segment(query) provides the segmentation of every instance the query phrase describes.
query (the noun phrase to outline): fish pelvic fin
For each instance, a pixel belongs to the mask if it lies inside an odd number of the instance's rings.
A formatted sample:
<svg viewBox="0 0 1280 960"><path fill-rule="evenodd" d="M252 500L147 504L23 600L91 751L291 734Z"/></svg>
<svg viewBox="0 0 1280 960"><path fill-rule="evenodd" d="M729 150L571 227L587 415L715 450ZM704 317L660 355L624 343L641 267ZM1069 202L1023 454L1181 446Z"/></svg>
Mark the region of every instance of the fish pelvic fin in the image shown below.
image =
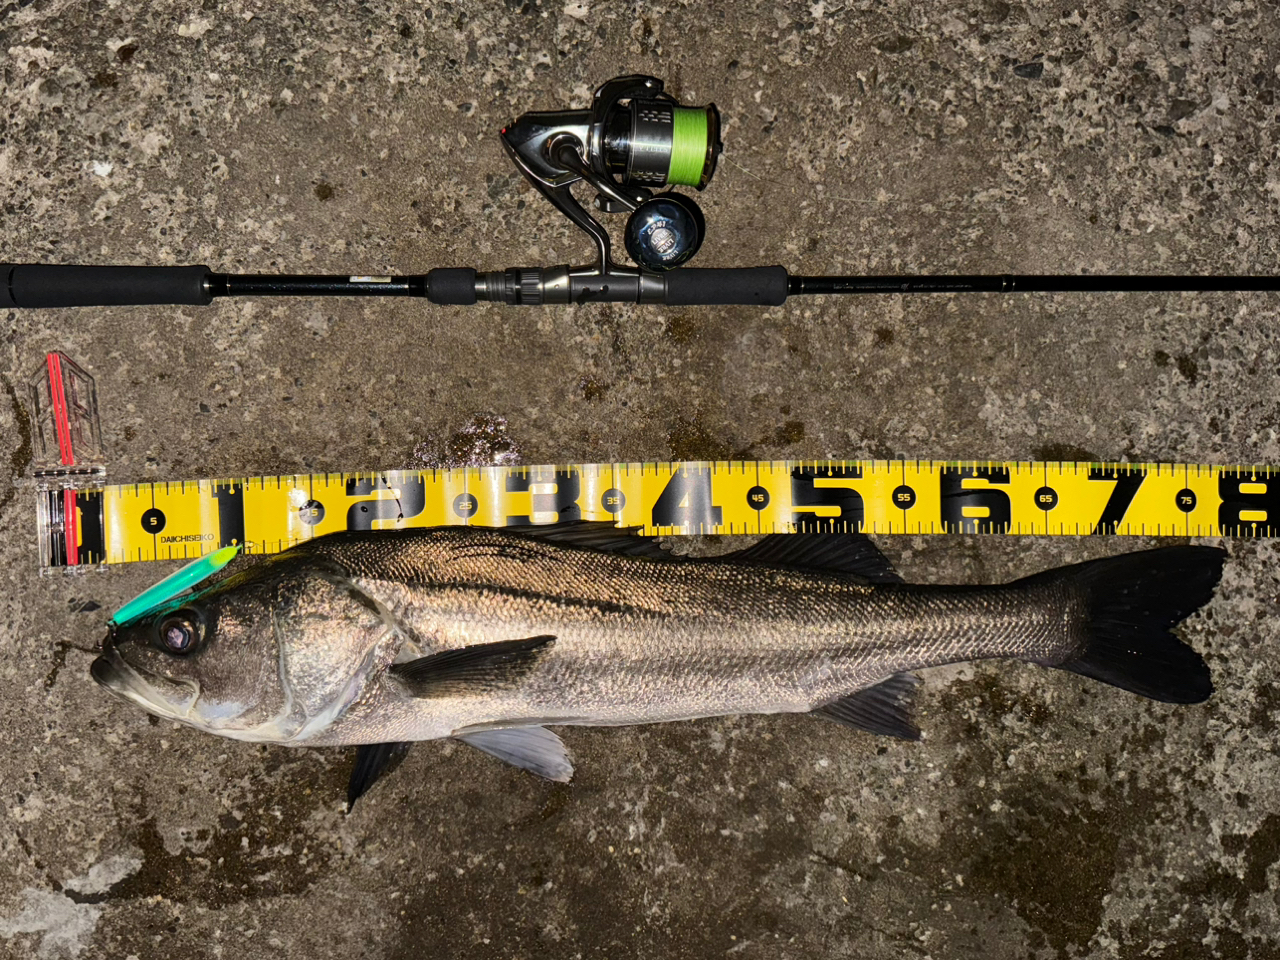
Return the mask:
<svg viewBox="0 0 1280 960"><path fill-rule="evenodd" d="M362 796L382 777L393 770L402 762L411 746L411 742L388 742L384 743L360 745L357 749L356 759L349 780L348 787L346 813L351 813L357 800Z"/></svg>
<svg viewBox="0 0 1280 960"><path fill-rule="evenodd" d="M1158 701L1173 703L1197 703L1206 700L1214 691L1209 669L1200 654L1172 634L1170 629L1197 611L1213 597L1227 554L1223 549L1205 546L1180 546L1126 554L1048 571L1017 582L1036 586L1059 579L1085 601L1084 643L1071 657L1047 665L1074 672Z"/></svg>
<svg viewBox="0 0 1280 960"><path fill-rule="evenodd" d="M402 681L414 697L433 697L463 695L504 687L515 683L531 669L556 639L553 635L542 635L529 638L481 644L445 651L391 666L388 672Z"/></svg>
<svg viewBox="0 0 1280 960"><path fill-rule="evenodd" d="M453 737L501 760L553 781L569 783L573 775L574 768L564 744L556 734L540 726L500 728L456 732Z"/></svg>
<svg viewBox="0 0 1280 960"><path fill-rule="evenodd" d="M913 721L911 714L914 691L921 681L911 673L900 673L872 686L835 700L810 711L827 717L847 726L875 734L915 741L920 739L922 733Z"/></svg>

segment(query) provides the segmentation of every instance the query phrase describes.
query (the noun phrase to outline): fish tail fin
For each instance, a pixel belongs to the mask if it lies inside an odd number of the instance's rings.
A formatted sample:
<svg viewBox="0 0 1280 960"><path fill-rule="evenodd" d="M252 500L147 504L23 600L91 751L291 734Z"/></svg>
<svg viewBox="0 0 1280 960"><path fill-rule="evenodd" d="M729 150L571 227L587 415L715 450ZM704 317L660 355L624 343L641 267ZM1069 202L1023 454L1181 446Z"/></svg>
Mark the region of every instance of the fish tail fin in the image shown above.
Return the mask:
<svg viewBox="0 0 1280 960"><path fill-rule="evenodd" d="M1196 703L1206 700L1214 691L1209 669L1200 655L1172 634L1170 629L1197 611L1211 599L1222 572L1227 552L1219 548L1203 546L1179 546L1132 553L1048 571L1020 582L1040 586L1056 581L1085 602L1083 621L1075 630L1081 641L1065 659L1045 664L1077 673L1161 702Z"/></svg>

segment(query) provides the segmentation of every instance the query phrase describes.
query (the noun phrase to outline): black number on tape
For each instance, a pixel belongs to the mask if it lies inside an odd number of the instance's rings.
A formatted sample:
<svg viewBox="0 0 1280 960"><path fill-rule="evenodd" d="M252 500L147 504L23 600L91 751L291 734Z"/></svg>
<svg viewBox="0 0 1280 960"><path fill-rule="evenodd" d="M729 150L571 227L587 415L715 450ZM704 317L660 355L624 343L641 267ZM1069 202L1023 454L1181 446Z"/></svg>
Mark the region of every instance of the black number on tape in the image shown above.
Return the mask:
<svg viewBox="0 0 1280 960"><path fill-rule="evenodd" d="M674 473L652 508L651 522L656 527L682 527L692 532L720 525L722 521L722 509L712 503L711 475L708 468L680 469Z"/></svg>
<svg viewBox="0 0 1280 960"><path fill-rule="evenodd" d="M1270 536L1280 518L1280 477L1268 477L1241 471L1223 471L1219 477L1219 496L1221 500L1218 517L1221 536Z"/></svg>
<svg viewBox="0 0 1280 960"><path fill-rule="evenodd" d="M145 511L141 516L141 524L145 532L152 535L160 533L166 527L167 519L163 511L153 507Z"/></svg>
<svg viewBox="0 0 1280 960"><path fill-rule="evenodd" d="M299 518L302 523L309 526L315 526L322 522L326 512L323 504L319 501L312 499L305 502L299 509Z"/></svg>
<svg viewBox="0 0 1280 960"><path fill-rule="evenodd" d="M611 488L603 493L601 497L601 505L603 509L612 514L616 514L622 510L625 504L626 498L624 493L620 490L616 488Z"/></svg>
<svg viewBox="0 0 1280 960"><path fill-rule="evenodd" d="M245 539L244 489L242 483L231 482L226 484L214 484L212 495L218 504L219 530L219 547L223 547L243 543Z"/></svg>
<svg viewBox="0 0 1280 960"><path fill-rule="evenodd" d="M580 495L580 476L575 470L555 470L554 475L555 490L551 493L534 493L531 498L531 508L534 513L556 512L560 522L581 520L581 509L577 502ZM506 489L508 493L528 492L533 482L528 474L522 475L513 473L506 478ZM532 522L530 515L508 515L505 522L507 526L528 525Z"/></svg>
<svg viewBox="0 0 1280 960"><path fill-rule="evenodd" d="M76 492L76 503L80 518L79 526L80 542L77 552L77 562L82 565L96 564L104 561L106 548L103 509L103 497L101 491Z"/></svg>
<svg viewBox="0 0 1280 960"><path fill-rule="evenodd" d="M1114 480L1115 485L1106 504L1102 515L1092 532L1094 534L1115 534L1145 477L1145 471L1128 468L1124 469L1096 467L1090 469L1089 480Z"/></svg>
<svg viewBox="0 0 1280 960"><path fill-rule="evenodd" d="M864 500L858 492L849 487L818 487L815 482L818 478L849 480L860 479L862 475L861 467L798 467L791 474L793 507L839 507L839 516L826 517L818 516L815 510L794 510L793 517L797 532L807 533L820 532L860 532L865 517Z"/></svg>
<svg viewBox="0 0 1280 960"><path fill-rule="evenodd" d="M1057 506L1059 499L1057 492L1051 487L1047 486L1043 486L1035 491L1034 497L1036 507L1043 511L1051 511Z"/></svg>
<svg viewBox="0 0 1280 960"><path fill-rule="evenodd" d="M421 514L425 507L425 485L421 476L409 473L392 473L375 477L349 478L346 483L346 495L351 496L367 496L377 492L399 488L401 494L396 498L368 500L352 504L347 511L347 530L372 530L374 520L388 520L403 521Z"/></svg>
<svg viewBox="0 0 1280 960"><path fill-rule="evenodd" d="M767 489L758 485L752 487L747 493L747 504L754 510L759 511L768 506L771 498Z"/></svg>
<svg viewBox="0 0 1280 960"><path fill-rule="evenodd" d="M968 489L962 486L965 479L980 479L992 484L1009 484L1011 471L1004 467L944 467L940 472L941 518L945 531L949 533L1006 533L1012 518L1009 496L1005 491L993 488ZM965 510L985 510L986 516L965 516Z"/></svg>

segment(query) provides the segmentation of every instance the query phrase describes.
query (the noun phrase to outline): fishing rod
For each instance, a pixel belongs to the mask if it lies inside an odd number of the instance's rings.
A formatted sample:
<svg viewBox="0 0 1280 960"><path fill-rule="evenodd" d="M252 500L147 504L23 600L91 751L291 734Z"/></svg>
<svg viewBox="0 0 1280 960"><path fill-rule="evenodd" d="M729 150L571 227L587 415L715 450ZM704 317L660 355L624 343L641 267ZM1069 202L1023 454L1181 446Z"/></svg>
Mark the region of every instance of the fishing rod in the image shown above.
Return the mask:
<svg viewBox="0 0 1280 960"><path fill-rule="evenodd" d="M779 266L706 269L685 266L702 245L706 223L694 199L675 191L654 192L672 184L703 190L712 179L721 149L719 115L714 105L684 106L664 91L661 79L633 74L612 79L596 90L589 109L529 112L499 132L508 155L530 184L595 242L596 262L584 266L520 267L483 273L469 268L438 268L410 276L252 274L217 273L206 266L112 266L0 264L0 308L136 305L208 305L216 298L297 296L418 297L442 306L493 302L522 305L616 302L671 305L780 305L793 295L995 292L1273 291L1280 289L1280 277L1180 275L972 275L798 276ZM582 183L593 190L596 212L629 214L624 234L627 253L636 266L615 263L606 228L574 197L571 188Z"/></svg>

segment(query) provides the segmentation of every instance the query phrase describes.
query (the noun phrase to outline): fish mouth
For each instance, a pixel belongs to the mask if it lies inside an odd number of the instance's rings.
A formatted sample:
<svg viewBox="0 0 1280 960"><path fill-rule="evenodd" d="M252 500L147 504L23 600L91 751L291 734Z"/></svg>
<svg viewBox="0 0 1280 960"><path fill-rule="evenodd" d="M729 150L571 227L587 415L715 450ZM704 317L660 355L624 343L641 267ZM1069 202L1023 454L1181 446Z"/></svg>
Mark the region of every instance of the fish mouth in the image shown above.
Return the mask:
<svg viewBox="0 0 1280 960"><path fill-rule="evenodd" d="M123 660L114 649L108 649L95 659L89 670L93 680L112 693L141 707L152 714L177 720L187 720L199 695L199 685L193 681L174 680L139 670Z"/></svg>
<svg viewBox="0 0 1280 960"><path fill-rule="evenodd" d="M112 661L106 655L100 655L91 663L90 672L92 679L100 685L114 691L120 683L120 675Z"/></svg>

